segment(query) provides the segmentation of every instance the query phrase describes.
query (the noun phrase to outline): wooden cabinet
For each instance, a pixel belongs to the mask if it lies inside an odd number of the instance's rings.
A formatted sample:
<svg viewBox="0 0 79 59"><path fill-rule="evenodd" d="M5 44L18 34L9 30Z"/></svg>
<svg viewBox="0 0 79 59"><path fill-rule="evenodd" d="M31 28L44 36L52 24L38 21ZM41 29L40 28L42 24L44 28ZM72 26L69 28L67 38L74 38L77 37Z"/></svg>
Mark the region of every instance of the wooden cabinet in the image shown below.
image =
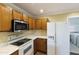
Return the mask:
<svg viewBox="0 0 79 59"><path fill-rule="evenodd" d="M41 25L42 27L41 19L37 19L36 22L36 29L41 30L42 29Z"/></svg>
<svg viewBox="0 0 79 59"><path fill-rule="evenodd" d="M32 18L29 17L29 23L28 21L29 25L29 30L32 30L32 26L33 22L32 23Z"/></svg>
<svg viewBox="0 0 79 59"><path fill-rule="evenodd" d="M9 7L2 5L0 5L0 28L1 26L0 31L10 31L11 27L12 14L12 9Z"/></svg>
<svg viewBox="0 0 79 59"><path fill-rule="evenodd" d="M15 19L22 20L22 13L18 11L14 10L12 10L12 18Z"/></svg>
<svg viewBox="0 0 79 59"><path fill-rule="evenodd" d="M34 48L34 55L37 51L37 47L38 49L37 45L38 41L37 43L37 39L34 40L34 46L33 44Z"/></svg>
<svg viewBox="0 0 79 59"><path fill-rule="evenodd" d="M36 29L36 24L37 26L36 21L37 20L35 20L31 17L29 17L21 12L18 11L13 9L8 6L6 6L2 4L0 4L0 31L8 31L6 32L11 31L11 23L12 19L16 19L26 21L29 25L29 29L34 30L32 29ZM39 22L38 23L40 26Z"/></svg>
<svg viewBox="0 0 79 59"><path fill-rule="evenodd" d="M26 22L27 26L29 21L29 20L27 15L23 14L23 19L22 20Z"/></svg>
<svg viewBox="0 0 79 59"><path fill-rule="evenodd" d="M34 40L34 53L36 53L38 51L42 52L47 53L47 39L42 38L38 38Z"/></svg>
<svg viewBox="0 0 79 59"><path fill-rule="evenodd" d="M11 54L9 55L19 55L19 50L17 50Z"/></svg>
<svg viewBox="0 0 79 59"><path fill-rule="evenodd" d="M2 29L1 30L2 19L1 21L2 18L2 14L1 16L2 9L1 11L2 6L0 4L0 32Z"/></svg>
<svg viewBox="0 0 79 59"><path fill-rule="evenodd" d="M28 16L24 14L23 15L23 20L27 22L29 21Z"/></svg>
<svg viewBox="0 0 79 59"><path fill-rule="evenodd" d="M36 20L32 19L34 18L29 18L29 29L33 30L36 29Z"/></svg>
<svg viewBox="0 0 79 59"><path fill-rule="evenodd" d="M36 20L36 29L45 30L47 29L47 19L45 18L40 18Z"/></svg>
<svg viewBox="0 0 79 59"><path fill-rule="evenodd" d="M45 18L44 17L41 21L41 26L42 24L41 28L42 30L46 30L47 28L47 19Z"/></svg>
<svg viewBox="0 0 79 59"><path fill-rule="evenodd" d="M36 20L32 19L32 28L33 30L36 29Z"/></svg>

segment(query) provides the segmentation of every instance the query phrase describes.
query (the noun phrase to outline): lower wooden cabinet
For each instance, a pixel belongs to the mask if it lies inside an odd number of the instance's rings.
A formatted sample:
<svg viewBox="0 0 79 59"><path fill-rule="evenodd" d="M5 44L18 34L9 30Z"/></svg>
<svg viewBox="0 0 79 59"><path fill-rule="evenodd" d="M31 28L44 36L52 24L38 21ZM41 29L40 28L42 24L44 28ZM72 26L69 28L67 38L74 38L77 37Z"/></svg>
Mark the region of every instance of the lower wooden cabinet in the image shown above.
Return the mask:
<svg viewBox="0 0 79 59"><path fill-rule="evenodd" d="M35 53L39 51L40 52L47 53L47 39L42 38L38 38L34 40L34 53Z"/></svg>
<svg viewBox="0 0 79 59"><path fill-rule="evenodd" d="M9 55L19 55L19 50L17 50L11 54Z"/></svg>

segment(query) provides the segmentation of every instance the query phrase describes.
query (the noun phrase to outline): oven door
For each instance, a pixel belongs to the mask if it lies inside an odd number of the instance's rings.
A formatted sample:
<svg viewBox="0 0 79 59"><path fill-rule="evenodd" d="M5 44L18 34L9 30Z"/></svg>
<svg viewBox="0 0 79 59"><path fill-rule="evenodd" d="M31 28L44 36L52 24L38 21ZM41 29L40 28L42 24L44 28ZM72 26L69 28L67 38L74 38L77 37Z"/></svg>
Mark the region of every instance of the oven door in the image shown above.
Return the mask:
<svg viewBox="0 0 79 59"><path fill-rule="evenodd" d="M19 51L19 55L33 55L33 44L31 42L27 44L21 47L20 47Z"/></svg>

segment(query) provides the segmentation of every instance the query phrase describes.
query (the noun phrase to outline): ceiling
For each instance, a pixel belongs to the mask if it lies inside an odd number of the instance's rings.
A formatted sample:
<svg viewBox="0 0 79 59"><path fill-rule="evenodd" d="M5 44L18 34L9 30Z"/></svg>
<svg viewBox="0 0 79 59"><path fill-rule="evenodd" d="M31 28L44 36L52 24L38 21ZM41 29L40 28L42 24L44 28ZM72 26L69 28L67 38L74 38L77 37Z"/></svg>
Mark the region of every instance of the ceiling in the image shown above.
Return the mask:
<svg viewBox="0 0 79 59"><path fill-rule="evenodd" d="M79 11L79 3L14 3L15 5L23 9L31 14L31 15L36 16L46 16L59 14L71 12ZM45 11L42 13L40 13L40 9L43 9Z"/></svg>

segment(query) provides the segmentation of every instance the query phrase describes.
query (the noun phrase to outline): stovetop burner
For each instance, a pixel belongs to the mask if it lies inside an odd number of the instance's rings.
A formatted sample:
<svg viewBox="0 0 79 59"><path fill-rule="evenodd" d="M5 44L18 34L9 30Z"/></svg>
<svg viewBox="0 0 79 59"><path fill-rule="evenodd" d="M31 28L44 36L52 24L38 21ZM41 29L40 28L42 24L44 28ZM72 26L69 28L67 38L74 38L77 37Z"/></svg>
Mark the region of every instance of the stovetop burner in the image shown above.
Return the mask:
<svg viewBox="0 0 79 59"><path fill-rule="evenodd" d="M31 40L32 39L23 38L25 39L22 39L18 41L11 43L13 45L19 46Z"/></svg>

